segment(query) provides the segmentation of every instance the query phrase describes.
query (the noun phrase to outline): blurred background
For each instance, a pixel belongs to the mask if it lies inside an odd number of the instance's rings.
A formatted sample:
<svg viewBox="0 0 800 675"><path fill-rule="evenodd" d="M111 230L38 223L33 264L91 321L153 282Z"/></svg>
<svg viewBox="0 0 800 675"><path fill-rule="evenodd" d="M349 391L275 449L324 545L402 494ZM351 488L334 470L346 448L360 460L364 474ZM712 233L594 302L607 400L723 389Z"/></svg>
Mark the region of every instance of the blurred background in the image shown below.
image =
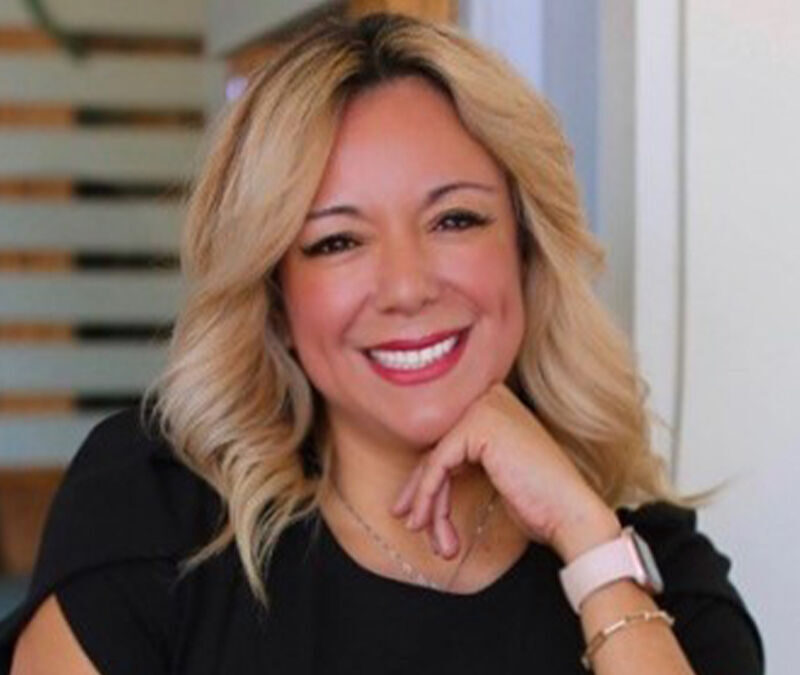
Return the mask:
<svg viewBox="0 0 800 675"><path fill-rule="evenodd" d="M798 616L800 425L794 407L800 403L800 231L796 164L800 153L800 2L788 0L389 0L0 0L0 616L25 590L47 507L68 462L93 424L119 407L132 404L163 363L166 341L181 296L176 247L186 188L202 156L207 126L229 98L235 98L252 69L267 61L290 35L326 14L359 15L381 9L455 23L512 62L555 105L572 142L587 215L608 251L608 269L597 289L631 339L641 368L651 387L650 406L664 422L654 428L654 440L682 491L700 490L728 480L727 488L700 516L700 526L734 562L732 576L754 612L765 639L770 673L791 673Z"/></svg>

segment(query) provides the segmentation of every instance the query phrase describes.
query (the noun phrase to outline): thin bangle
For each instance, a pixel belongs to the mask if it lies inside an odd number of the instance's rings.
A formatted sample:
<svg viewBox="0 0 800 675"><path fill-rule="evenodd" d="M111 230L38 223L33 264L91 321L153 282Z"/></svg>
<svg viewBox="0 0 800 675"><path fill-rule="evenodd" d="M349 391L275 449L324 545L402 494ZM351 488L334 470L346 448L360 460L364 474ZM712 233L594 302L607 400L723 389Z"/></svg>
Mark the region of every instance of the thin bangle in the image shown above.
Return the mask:
<svg viewBox="0 0 800 675"><path fill-rule="evenodd" d="M636 613L626 614L620 619L604 628L596 633L589 642L584 653L581 658L581 662L586 670L592 670L591 660L595 654L600 648L613 634L630 626L639 623L649 622L655 620L660 620L666 623L671 628L674 623L674 618L664 610L644 610Z"/></svg>

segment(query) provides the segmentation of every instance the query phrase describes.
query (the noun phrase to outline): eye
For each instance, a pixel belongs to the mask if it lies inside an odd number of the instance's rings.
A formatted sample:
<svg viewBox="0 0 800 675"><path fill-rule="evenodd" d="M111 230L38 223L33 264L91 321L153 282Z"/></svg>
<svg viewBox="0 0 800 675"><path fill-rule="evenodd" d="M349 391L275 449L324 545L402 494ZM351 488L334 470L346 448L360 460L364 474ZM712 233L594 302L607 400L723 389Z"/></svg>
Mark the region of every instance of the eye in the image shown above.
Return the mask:
<svg viewBox="0 0 800 675"><path fill-rule="evenodd" d="M351 234L340 233L324 237L320 240L312 244L302 247L302 252L307 256L311 257L323 255L331 255L346 251L360 244Z"/></svg>
<svg viewBox="0 0 800 675"><path fill-rule="evenodd" d="M471 211L463 210L454 210L444 214L436 221L436 228L440 228L446 231L454 230L458 231L486 225L490 222L489 218L485 216Z"/></svg>

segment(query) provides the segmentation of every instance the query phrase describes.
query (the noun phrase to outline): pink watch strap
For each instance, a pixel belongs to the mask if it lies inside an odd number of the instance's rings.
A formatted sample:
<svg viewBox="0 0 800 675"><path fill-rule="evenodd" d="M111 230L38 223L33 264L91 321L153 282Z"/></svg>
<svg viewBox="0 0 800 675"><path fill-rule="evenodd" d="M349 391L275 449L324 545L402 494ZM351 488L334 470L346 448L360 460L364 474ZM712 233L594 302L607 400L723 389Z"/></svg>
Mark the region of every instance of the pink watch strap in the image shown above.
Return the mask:
<svg viewBox="0 0 800 675"><path fill-rule="evenodd" d="M641 585L646 581L647 574L632 538L631 528L625 528L618 538L591 549L574 560L560 571L560 579L566 595L574 611L578 613L586 597L596 590L619 579L631 578Z"/></svg>

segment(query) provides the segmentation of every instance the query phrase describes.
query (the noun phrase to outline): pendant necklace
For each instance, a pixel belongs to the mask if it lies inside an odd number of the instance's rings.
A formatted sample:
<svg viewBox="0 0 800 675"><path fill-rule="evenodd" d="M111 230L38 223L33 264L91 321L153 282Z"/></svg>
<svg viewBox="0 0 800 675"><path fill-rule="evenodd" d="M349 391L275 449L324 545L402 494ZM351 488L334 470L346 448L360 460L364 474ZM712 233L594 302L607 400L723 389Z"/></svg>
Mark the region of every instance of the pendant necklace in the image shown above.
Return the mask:
<svg viewBox="0 0 800 675"><path fill-rule="evenodd" d="M465 562L484 532L489 517L494 510L498 494L495 488L489 500L482 508L474 534L468 547L447 582L443 585L430 579L407 560L393 547L371 527L342 494L332 481L334 492L345 507L348 512L359 525L396 565L413 583L439 591L449 591L452 587Z"/></svg>

